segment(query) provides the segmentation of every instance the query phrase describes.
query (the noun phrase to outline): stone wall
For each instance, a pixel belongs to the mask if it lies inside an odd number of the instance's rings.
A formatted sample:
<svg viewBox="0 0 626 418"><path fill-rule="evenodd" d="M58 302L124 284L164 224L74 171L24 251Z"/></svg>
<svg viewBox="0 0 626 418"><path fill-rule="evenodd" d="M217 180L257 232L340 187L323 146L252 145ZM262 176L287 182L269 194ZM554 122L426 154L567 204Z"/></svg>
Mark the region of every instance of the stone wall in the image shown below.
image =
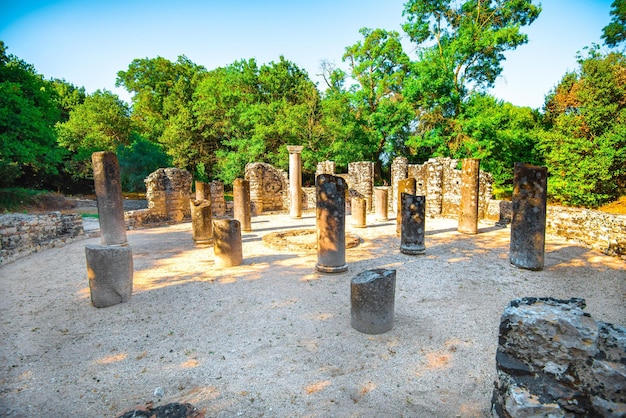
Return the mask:
<svg viewBox="0 0 626 418"><path fill-rule="evenodd" d="M289 195L288 176L286 172L275 168L269 164L263 163L252 163L245 166L245 179L250 182L251 213L254 215L269 211L282 211L289 207Z"/></svg>
<svg viewBox="0 0 626 418"><path fill-rule="evenodd" d="M152 216L162 219L170 219L176 222L180 222L186 218L190 218L191 212L190 206L192 175L188 171L176 168L160 168L149 175L144 181L146 185L146 198L148 202L148 209Z"/></svg>
<svg viewBox="0 0 626 418"><path fill-rule="evenodd" d="M224 216L228 210L224 192L224 183L220 181L213 181L209 183L210 190L211 204L211 212L213 216L217 217Z"/></svg>
<svg viewBox="0 0 626 418"><path fill-rule="evenodd" d="M374 208L373 200L374 174L374 162L354 162L348 164L348 181L347 181L352 197L360 197L366 199L366 212L372 212Z"/></svg>
<svg viewBox="0 0 626 418"><path fill-rule="evenodd" d="M82 217L78 214L71 214L65 215L58 212L51 212L46 214L39 215L11 214L0 215L0 236L1 240L0 265L13 261L32 253L63 245L86 237L83 230Z"/></svg>
<svg viewBox="0 0 626 418"><path fill-rule="evenodd" d="M494 416L503 418L524 417L626 417L626 328L594 320L591 316L583 311L586 302L582 299L558 300L550 298L523 298L509 302L501 318L496 362L497 378L492 400L492 411Z"/></svg>

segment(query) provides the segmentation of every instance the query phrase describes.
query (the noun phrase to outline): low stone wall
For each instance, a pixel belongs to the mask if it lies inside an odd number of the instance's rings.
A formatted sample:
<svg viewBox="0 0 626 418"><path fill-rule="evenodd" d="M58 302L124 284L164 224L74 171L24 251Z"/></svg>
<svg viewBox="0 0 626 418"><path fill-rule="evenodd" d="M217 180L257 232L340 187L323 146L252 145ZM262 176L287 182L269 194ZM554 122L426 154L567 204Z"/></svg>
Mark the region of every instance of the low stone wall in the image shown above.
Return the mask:
<svg viewBox="0 0 626 418"><path fill-rule="evenodd" d="M58 212L51 212L46 214L39 215L11 214L0 215L0 236L1 240L0 265L8 263L30 254L50 248L62 246L66 244L86 237L83 230L82 218L80 214L71 214L65 215Z"/></svg>

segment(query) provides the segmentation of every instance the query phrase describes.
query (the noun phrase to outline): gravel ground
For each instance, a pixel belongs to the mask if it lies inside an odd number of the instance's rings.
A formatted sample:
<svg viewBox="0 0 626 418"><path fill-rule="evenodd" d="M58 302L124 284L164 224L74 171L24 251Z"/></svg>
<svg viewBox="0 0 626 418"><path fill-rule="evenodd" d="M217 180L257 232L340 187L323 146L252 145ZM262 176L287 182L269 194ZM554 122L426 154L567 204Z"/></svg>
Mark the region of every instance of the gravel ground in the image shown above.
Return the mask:
<svg viewBox="0 0 626 418"><path fill-rule="evenodd" d="M189 223L128 232L134 260L134 291L130 302L99 310L90 304L84 246L101 242L95 237L31 255L0 268L0 416L23 417L115 417L138 406L188 401L210 417L259 416L338 417L489 417L500 316L508 301L524 296L581 297L587 300L587 310L595 319L626 326L626 277L624 261L548 236L545 269L538 272L517 269L508 263L509 230L481 223L479 235L470 236L457 233L455 219L427 219L426 255L401 255L394 220L379 224L371 218L366 229L347 229L363 238L362 244L345 252L350 271L332 276L315 272L316 254L268 248L261 240L266 233L315 226L315 214L307 213L298 221L283 215L252 217L253 232L243 234L244 265L221 270L214 267L212 248L198 248L193 245ZM373 267L397 270L394 329L382 335L364 335L350 327L350 278Z"/></svg>

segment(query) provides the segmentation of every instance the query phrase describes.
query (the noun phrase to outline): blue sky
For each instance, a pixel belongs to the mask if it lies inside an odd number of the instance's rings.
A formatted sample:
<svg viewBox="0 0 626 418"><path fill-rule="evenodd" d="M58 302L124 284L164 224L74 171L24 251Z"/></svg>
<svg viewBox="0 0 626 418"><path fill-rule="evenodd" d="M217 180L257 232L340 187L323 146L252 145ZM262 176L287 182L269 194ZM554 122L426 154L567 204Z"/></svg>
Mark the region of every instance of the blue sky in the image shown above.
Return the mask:
<svg viewBox="0 0 626 418"><path fill-rule="evenodd" d="M209 69L227 65L239 59L256 58L259 64L278 60L281 55L306 70L314 81L318 81L320 62L326 60L346 69L340 58L346 48L362 38L358 31L361 27L380 28L401 32L403 0L320 0L316 1L284 0L245 1L229 0L182 0L174 1L152 0L62 0L54 1L20 0L0 0L0 36L11 53L31 64L47 78L61 78L78 86L84 86L89 94L98 89L109 89L129 101L128 93L114 86L117 71L126 70L132 59L161 56L174 61L180 55L185 55L194 62ZM529 43L507 54L503 74L490 93L515 105L541 108L545 94L556 85L566 72L577 69L576 52L593 43L600 43L601 28L608 24L611 0L543 0L543 14L525 32L529 34ZM412 46L407 40L407 51L413 59Z"/></svg>

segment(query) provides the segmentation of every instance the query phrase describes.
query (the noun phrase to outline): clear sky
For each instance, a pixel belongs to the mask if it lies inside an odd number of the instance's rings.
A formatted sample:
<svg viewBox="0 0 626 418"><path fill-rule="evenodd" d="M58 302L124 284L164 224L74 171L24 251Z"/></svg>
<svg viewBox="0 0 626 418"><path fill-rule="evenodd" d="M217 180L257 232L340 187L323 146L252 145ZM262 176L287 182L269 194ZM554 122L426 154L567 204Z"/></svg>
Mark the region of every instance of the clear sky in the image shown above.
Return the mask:
<svg viewBox="0 0 626 418"><path fill-rule="evenodd" d="M259 64L277 61L281 55L307 71L312 79L325 88L317 75L322 60L333 62L339 67L347 69L340 59L346 48L362 38L358 31L361 27L380 28L401 32L403 0L176 0L48 0L0 0L0 38L8 48L8 52L35 66L36 70L47 78L60 78L78 86L84 86L89 94L98 89L108 89L128 101L130 96L122 89L114 88L117 71L126 70L133 59L161 56L173 61L180 55L185 55L194 62L210 70L243 59L255 58ZM545 94L556 85L566 72L577 68L576 53L592 43L600 43L601 28L608 24L611 0L543 0L543 13L525 32L529 34L529 43L507 54L502 77L490 93L515 105L541 108ZM406 41L407 52L413 59L412 45Z"/></svg>

